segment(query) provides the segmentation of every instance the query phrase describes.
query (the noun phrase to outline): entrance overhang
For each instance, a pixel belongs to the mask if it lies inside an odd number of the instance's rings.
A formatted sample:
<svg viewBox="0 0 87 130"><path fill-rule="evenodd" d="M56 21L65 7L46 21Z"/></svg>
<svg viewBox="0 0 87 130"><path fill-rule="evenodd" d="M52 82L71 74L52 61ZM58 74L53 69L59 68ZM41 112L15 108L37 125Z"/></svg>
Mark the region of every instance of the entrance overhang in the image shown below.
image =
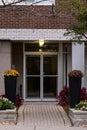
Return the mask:
<svg viewBox="0 0 87 130"><path fill-rule="evenodd" d="M41 39L48 40L52 40L65 41L66 39L66 41L70 40L70 37L68 37L64 36L64 34L66 31L66 29L0 29L0 40L3 40L1 39L6 40L6 39L9 40L14 40L12 41L19 40L24 40L22 41L27 40L37 40Z"/></svg>

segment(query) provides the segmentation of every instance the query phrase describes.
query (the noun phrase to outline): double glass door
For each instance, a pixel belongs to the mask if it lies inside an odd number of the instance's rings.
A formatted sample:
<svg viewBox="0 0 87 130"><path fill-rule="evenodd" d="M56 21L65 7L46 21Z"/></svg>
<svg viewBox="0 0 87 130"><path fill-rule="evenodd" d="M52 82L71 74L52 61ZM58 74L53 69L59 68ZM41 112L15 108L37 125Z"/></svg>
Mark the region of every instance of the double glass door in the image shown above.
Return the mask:
<svg viewBox="0 0 87 130"><path fill-rule="evenodd" d="M25 93L26 99L31 100L35 100L36 102L36 100L40 101L56 99L57 94L58 74L57 67L58 69L58 55L56 54L36 54L30 55L32 54L26 54L25 57Z"/></svg>

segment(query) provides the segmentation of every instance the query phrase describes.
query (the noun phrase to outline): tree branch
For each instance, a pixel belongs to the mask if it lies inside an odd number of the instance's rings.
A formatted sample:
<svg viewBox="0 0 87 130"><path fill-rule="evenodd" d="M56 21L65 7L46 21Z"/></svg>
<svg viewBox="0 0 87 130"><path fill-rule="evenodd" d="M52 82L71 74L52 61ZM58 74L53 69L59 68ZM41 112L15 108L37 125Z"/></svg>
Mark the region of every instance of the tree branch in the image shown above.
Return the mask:
<svg viewBox="0 0 87 130"><path fill-rule="evenodd" d="M2 7L10 6L14 4L20 3L24 1L27 1L25 0L19 0L15 1L15 0L12 2L5 4L7 3L3 0L2 1L3 4Z"/></svg>
<svg viewBox="0 0 87 130"><path fill-rule="evenodd" d="M13 5L19 3L27 1L25 0L16 0L18 1L12 0L14 1L6 4L7 3L3 0L1 0L3 4L1 7L4 7ZM49 1L47 0L40 0L35 2L34 1L31 5L30 3L30 6L40 3L44 1Z"/></svg>
<svg viewBox="0 0 87 130"><path fill-rule="evenodd" d="M5 6L5 4L4 0L1 0L4 6Z"/></svg>
<svg viewBox="0 0 87 130"><path fill-rule="evenodd" d="M83 36L87 39L86 33L85 35L83 32L82 36Z"/></svg>

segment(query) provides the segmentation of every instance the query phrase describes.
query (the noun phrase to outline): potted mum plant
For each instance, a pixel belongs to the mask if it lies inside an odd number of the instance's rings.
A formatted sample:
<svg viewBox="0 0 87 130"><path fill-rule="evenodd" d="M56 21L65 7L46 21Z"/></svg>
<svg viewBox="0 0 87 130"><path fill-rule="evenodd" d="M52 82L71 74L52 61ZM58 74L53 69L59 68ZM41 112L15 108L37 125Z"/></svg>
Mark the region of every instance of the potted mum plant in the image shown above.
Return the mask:
<svg viewBox="0 0 87 130"><path fill-rule="evenodd" d="M5 94L6 98L7 98L15 104L16 96L16 91L17 79L18 75L19 77L19 72L16 70L10 69L12 70L7 70L4 72L4 76L5 90Z"/></svg>
<svg viewBox="0 0 87 130"><path fill-rule="evenodd" d="M71 70L73 71L69 72L68 76L69 78L69 82L70 96L70 107L72 108L76 107L74 106L80 102L81 94L81 85L83 74L80 70Z"/></svg>

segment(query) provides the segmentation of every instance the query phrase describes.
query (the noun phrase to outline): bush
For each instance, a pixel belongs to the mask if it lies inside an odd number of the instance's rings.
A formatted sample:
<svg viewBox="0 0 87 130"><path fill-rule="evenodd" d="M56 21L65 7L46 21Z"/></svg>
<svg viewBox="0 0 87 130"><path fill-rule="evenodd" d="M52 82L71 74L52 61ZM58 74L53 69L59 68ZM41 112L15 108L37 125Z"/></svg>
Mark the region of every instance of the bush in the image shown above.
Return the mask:
<svg viewBox="0 0 87 130"><path fill-rule="evenodd" d="M81 101L83 101L87 100L87 88L83 87L81 90Z"/></svg>
<svg viewBox="0 0 87 130"><path fill-rule="evenodd" d="M70 104L69 103L69 88L66 86L65 85L63 89L60 93L59 96L57 96L58 105L59 104L63 106Z"/></svg>
<svg viewBox="0 0 87 130"><path fill-rule="evenodd" d="M64 106L69 105L69 87L66 86L65 85L63 89L60 93L58 97L57 95L57 98L58 104ZM81 87L81 101L86 101L87 99L87 88L83 87L82 89Z"/></svg>
<svg viewBox="0 0 87 130"><path fill-rule="evenodd" d="M75 108L77 110L87 111L87 101L82 101L76 105Z"/></svg>
<svg viewBox="0 0 87 130"><path fill-rule="evenodd" d="M20 95L18 93L16 96L16 105L18 108L21 104L22 106L22 99Z"/></svg>
<svg viewBox="0 0 87 130"><path fill-rule="evenodd" d="M22 105L22 99L20 95L18 93L16 96L16 102L15 103L16 107L20 107L18 106ZM0 95L0 99L6 99L6 97L3 93L3 95Z"/></svg>
<svg viewBox="0 0 87 130"><path fill-rule="evenodd" d="M15 108L14 104L6 98L2 97L4 98L0 98L0 110L13 109Z"/></svg>

